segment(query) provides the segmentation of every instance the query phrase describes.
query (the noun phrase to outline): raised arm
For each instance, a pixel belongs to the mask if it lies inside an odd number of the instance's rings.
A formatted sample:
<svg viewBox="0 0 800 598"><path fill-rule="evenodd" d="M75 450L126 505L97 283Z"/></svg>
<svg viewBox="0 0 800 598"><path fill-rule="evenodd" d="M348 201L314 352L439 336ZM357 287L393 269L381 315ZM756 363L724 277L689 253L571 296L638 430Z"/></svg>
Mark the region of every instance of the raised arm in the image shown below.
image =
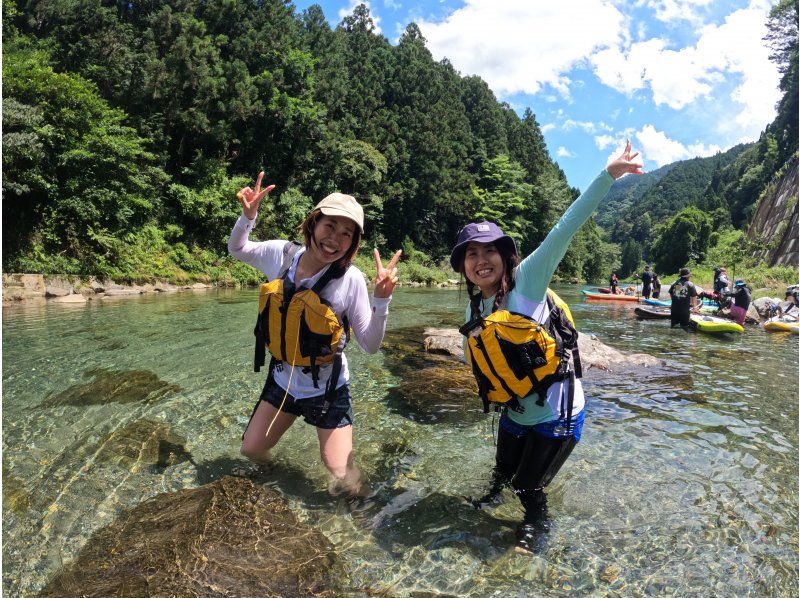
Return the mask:
<svg viewBox="0 0 800 598"><path fill-rule="evenodd" d="M360 273L355 278L353 294L353 300L348 311L348 318L355 338L359 345L368 353L374 353L378 351L384 335L388 314L388 307L394 287L397 281L397 272L396 265L402 252L398 250L385 268L376 249L374 255L376 266L375 284L371 308L366 285Z"/></svg>
<svg viewBox="0 0 800 598"><path fill-rule="evenodd" d="M642 165L632 161L639 153L631 151L631 144L628 140L622 154L607 166L581 195L572 203L549 233L541 245L522 261L517 270L515 290L534 301L542 301L553 274L566 252L573 237L579 229L590 217L615 180L628 173L642 174Z"/></svg>
<svg viewBox="0 0 800 598"><path fill-rule="evenodd" d="M274 275L273 271L275 263L280 263L280 252L284 243L271 241L265 242L249 241L249 235L254 225L260 203L276 185L270 185L262 190L261 186L265 172L261 171L258 176L254 190L248 186L242 189L237 193L237 197L242 206L242 214L236 221L228 241L228 251L234 257L257 268L263 272L270 278Z"/></svg>

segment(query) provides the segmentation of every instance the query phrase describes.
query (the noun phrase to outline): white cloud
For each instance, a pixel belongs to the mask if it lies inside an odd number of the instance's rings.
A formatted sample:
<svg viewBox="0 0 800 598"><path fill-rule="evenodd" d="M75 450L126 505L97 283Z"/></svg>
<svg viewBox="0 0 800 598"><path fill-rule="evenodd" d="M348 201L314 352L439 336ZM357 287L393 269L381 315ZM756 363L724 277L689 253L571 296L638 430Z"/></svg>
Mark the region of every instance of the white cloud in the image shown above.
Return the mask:
<svg viewBox="0 0 800 598"><path fill-rule="evenodd" d="M699 10L709 5L712 0L650 0L647 4L649 8L653 9L658 20L668 23L683 20L699 25L703 20Z"/></svg>
<svg viewBox="0 0 800 598"><path fill-rule="evenodd" d="M579 128L585 132L590 134L595 133L597 129L594 123L589 121L576 121L572 119L568 119L563 123L562 128L563 130L568 131Z"/></svg>
<svg viewBox="0 0 800 598"><path fill-rule="evenodd" d="M571 152L566 148L563 146L559 146L556 152L557 157L564 158L570 158L575 156L575 154Z"/></svg>
<svg viewBox="0 0 800 598"><path fill-rule="evenodd" d="M383 0L383 2L384 6L390 9L395 10L401 8L401 3L393 0Z"/></svg>
<svg viewBox="0 0 800 598"><path fill-rule="evenodd" d="M624 37L624 15L609 2L601 0L561 0L556 7L551 4L524 0L466 0L465 5L451 13L443 22L419 21L418 25L428 41L428 47L437 59L447 57L457 69L466 74L476 74L482 77L497 94L506 95L522 92L533 94L548 84L564 96L568 95L569 79L566 74L597 50L615 45Z"/></svg>
<svg viewBox="0 0 800 598"><path fill-rule="evenodd" d="M610 135L600 135L594 137L595 142L599 150L603 150L609 147L615 146L618 142L617 138Z"/></svg>
<svg viewBox="0 0 800 598"><path fill-rule="evenodd" d="M548 123L541 126L540 129L543 134L548 132L557 128L558 127L554 124L552 123Z"/></svg>
<svg viewBox="0 0 800 598"><path fill-rule="evenodd" d="M648 124L634 134L639 149L646 160L653 162L659 167L680 160L709 156L721 151L721 147L715 144L707 146L699 141L687 146L678 141L669 138L663 131L659 131L652 125ZM618 150L612 156L611 160L619 154Z"/></svg>
<svg viewBox="0 0 800 598"><path fill-rule="evenodd" d="M377 35L382 33L379 23L381 19L376 15L374 10L371 5L369 0L350 0L349 6L340 9L338 12L340 22L346 17L352 14L355 8L361 4L365 4L369 10L371 18L375 27L374 31Z"/></svg>
<svg viewBox="0 0 800 598"><path fill-rule="evenodd" d="M627 94L649 87L656 105L664 104L676 110L684 108L700 98L713 98L716 87L732 76L739 83L729 98L742 109L729 120L729 132L744 128L752 138L775 116L774 106L781 95L778 88L779 75L775 66L769 59L769 51L763 42L768 6L754 2L750 7L733 12L719 25L708 25L699 30L697 44L676 50L671 49L666 40L656 38L631 44L627 49L612 47L597 52L591 60L598 78L607 85Z"/></svg>

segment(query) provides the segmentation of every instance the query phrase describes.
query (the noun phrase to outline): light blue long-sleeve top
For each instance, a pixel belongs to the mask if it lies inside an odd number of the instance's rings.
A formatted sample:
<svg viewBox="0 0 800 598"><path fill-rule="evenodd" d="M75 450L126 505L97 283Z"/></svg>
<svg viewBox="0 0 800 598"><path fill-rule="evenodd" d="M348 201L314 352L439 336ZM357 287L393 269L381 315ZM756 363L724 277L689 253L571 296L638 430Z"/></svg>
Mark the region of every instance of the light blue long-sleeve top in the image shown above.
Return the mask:
<svg viewBox="0 0 800 598"><path fill-rule="evenodd" d="M541 323L546 323L549 313L546 306L546 292L556 268L568 249L570 242L581 226L587 221L611 187L615 179L604 169L583 193L569 207L541 244L517 266L515 274L515 287L505 298L503 307L511 311L527 315ZM553 383L548 390L544 406L537 405L538 395L530 395L520 400L524 413L508 410L508 416L516 423L527 426L558 420L561 407L561 399L569 389L569 380ZM580 380L575 380L573 418L583 410L585 402ZM495 295L481 300L480 307L483 317L491 313ZM466 322L471 318L469 303L466 309Z"/></svg>

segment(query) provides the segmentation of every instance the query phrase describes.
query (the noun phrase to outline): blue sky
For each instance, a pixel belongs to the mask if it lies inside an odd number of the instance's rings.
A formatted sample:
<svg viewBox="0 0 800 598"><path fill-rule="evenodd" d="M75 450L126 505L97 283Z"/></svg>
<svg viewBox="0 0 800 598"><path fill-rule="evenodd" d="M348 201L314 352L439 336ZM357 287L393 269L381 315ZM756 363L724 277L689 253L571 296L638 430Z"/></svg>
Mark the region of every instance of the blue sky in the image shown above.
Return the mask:
<svg viewBox="0 0 800 598"><path fill-rule="evenodd" d="M742 142L755 140L775 115L779 76L763 40L768 12L774 2L767 0L546 0L435 0L431 2L401 0L372 0L366 3L382 35L395 44L407 23L417 22L435 59L447 58L464 75L476 74L486 80L500 101L506 101L521 114L527 106L535 113L552 156L564 170L571 185L584 189L629 137L643 156L645 171L674 161L712 154ZM319 2L295 1L298 12L315 3L319 3L333 27L358 4L357 0L326 0Z"/></svg>

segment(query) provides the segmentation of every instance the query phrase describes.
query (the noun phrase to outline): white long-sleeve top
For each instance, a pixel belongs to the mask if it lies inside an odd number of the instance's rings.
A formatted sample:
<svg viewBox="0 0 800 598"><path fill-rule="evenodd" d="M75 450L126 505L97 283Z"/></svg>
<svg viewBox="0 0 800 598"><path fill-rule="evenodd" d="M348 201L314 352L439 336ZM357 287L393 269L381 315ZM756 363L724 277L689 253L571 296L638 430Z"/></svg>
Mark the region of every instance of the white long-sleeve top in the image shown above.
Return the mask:
<svg viewBox="0 0 800 598"><path fill-rule="evenodd" d="M352 329L353 336L359 345L368 353L374 353L378 351L384 335L391 297L385 298L373 297L371 305L364 276L358 268L351 265L342 277L330 281L320 293L341 320L346 316ZM283 251L286 241L278 240L260 242L248 240L255 221L241 214L234 226L228 242L228 251L236 258L262 271L269 281L277 278L284 259ZM311 374L296 366L292 374L290 364L282 362L275 367L274 378L277 384L295 398L301 399L319 395L323 393L331 373L331 364L320 366L318 388L314 387ZM304 246L296 254L286 276L297 286L312 287L328 268L324 268L310 278L295 281L295 274L299 258L305 250ZM336 388L348 383L349 378L348 362L344 354L342 368Z"/></svg>

